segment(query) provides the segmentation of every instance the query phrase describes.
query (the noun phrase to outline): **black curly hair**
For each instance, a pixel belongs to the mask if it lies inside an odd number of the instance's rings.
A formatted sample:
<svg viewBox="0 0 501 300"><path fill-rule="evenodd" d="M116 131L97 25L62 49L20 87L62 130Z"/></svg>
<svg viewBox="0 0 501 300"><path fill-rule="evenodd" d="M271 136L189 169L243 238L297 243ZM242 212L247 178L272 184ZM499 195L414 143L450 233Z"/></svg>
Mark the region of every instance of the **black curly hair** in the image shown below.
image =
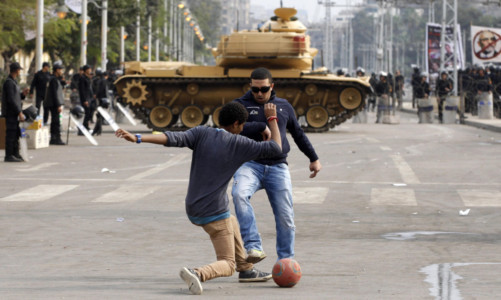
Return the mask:
<svg viewBox="0 0 501 300"><path fill-rule="evenodd" d="M250 77L251 81L253 79L260 80L265 79L269 79L269 82L272 83L273 81L273 79L270 71L267 69L263 67L260 67L253 70Z"/></svg>
<svg viewBox="0 0 501 300"><path fill-rule="evenodd" d="M227 126L232 125L237 120L239 125L245 123L248 117L248 113L245 107L241 104L237 102L229 102L223 106L219 114L219 122L220 126Z"/></svg>

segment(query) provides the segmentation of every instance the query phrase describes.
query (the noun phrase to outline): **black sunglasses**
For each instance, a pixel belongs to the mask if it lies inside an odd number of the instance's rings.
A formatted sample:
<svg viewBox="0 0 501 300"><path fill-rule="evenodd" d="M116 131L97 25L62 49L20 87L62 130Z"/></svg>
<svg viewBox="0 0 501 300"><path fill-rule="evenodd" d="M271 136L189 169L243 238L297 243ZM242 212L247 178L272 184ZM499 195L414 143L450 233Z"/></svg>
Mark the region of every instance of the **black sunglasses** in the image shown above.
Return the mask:
<svg viewBox="0 0 501 300"><path fill-rule="evenodd" d="M260 88L258 87L251 87L252 92L255 93L259 93L261 90L261 94L262 92L263 94L268 92L271 88L271 86L264 86Z"/></svg>

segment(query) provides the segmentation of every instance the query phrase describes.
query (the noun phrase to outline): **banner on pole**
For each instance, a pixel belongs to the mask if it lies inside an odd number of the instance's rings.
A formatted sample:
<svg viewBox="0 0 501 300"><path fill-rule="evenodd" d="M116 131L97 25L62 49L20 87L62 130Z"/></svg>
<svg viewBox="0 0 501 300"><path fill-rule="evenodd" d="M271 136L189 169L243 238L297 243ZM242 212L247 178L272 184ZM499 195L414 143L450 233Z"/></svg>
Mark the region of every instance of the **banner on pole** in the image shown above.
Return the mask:
<svg viewBox="0 0 501 300"><path fill-rule="evenodd" d="M430 75L434 75L437 76L440 71L441 53L441 40L442 26L439 24L427 23L426 38L426 62L425 60L426 69ZM457 31L457 42L458 48L456 52L457 65L458 69L464 68L464 54L463 50L460 30L460 26L458 24ZM445 48L445 54L446 58L453 55L454 47L453 43L447 42L447 40L453 40L453 26L447 26L446 29L447 38L444 46ZM453 69L453 60L447 60L444 66L445 70Z"/></svg>
<svg viewBox="0 0 501 300"><path fill-rule="evenodd" d="M472 60L473 64L485 65L491 63L501 63L501 28L495 28L475 26L471 25L472 56Z"/></svg>

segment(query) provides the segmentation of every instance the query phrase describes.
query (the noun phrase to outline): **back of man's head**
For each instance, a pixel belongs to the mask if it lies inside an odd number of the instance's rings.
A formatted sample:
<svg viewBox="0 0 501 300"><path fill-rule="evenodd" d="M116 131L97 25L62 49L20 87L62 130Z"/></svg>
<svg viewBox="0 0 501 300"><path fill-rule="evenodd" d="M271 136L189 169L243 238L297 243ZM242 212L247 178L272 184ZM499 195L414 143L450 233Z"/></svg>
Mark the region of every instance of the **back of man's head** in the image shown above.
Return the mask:
<svg viewBox="0 0 501 300"><path fill-rule="evenodd" d="M245 123L248 117L248 113L245 107L241 104L237 102L229 102L223 106L219 114L219 125L222 127L229 126L235 123L237 120L239 125Z"/></svg>
<svg viewBox="0 0 501 300"><path fill-rule="evenodd" d="M254 69L251 74L250 79L260 80L269 79L270 84L271 83L273 82L271 73L268 69L261 67Z"/></svg>

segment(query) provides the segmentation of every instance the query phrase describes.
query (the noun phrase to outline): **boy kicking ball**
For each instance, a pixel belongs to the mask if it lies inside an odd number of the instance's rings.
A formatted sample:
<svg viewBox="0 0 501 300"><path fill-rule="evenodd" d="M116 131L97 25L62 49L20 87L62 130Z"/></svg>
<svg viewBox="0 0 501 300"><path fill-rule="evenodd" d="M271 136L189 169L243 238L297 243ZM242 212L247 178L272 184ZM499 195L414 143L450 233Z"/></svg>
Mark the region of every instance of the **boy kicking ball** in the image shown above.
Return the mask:
<svg viewBox="0 0 501 300"><path fill-rule="evenodd" d="M226 191L228 184L236 170L245 162L261 158L273 157L281 154L281 138L277 123L276 108L274 104L269 103L264 105L264 110L271 133L271 141L257 142L239 135L248 116L247 110L240 103L231 102L222 107L219 117L220 128L201 126L196 127L184 132L172 132L168 131L160 135L148 135L132 134L122 129L116 130L116 136L131 142L139 143L144 142L158 144L170 147L187 147L193 150L189 183L186 199L186 210L189 220L194 224L203 228L209 235L216 253L217 261L204 266L192 269L184 267L180 270L180 276L188 285L190 292L194 294L201 294L203 290L201 283L214 278L231 276L235 271L239 271L239 282L257 282L271 279L271 274L257 270L252 263L246 262L246 254L241 237L238 223L235 217L230 214L229 201Z"/></svg>

